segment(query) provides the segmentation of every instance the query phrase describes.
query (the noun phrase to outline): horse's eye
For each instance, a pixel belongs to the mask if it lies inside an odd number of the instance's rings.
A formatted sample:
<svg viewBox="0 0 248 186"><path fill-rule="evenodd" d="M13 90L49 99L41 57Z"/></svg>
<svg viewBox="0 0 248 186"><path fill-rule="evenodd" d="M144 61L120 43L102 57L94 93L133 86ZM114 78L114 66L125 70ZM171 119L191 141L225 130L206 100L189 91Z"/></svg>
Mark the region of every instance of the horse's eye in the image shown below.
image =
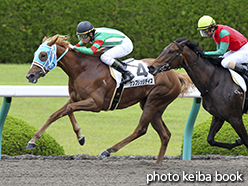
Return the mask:
<svg viewBox="0 0 248 186"><path fill-rule="evenodd" d="M44 62L45 61L47 60L47 53L45 52L41 52L39 55L39 59Z"/></svg>
<svg viewBox="0 0 248 186"><path fill-rule="evenodd" d="M172 50L170 50L169 53L170 54L174 53L174 51Z"/></svg>

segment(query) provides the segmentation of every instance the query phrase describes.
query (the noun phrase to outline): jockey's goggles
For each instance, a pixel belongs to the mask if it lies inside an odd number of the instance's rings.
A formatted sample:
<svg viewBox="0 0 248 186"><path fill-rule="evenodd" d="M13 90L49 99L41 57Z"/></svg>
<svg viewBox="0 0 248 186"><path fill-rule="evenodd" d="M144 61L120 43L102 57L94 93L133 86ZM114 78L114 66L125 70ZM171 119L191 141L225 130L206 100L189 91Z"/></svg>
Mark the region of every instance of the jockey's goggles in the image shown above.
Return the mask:
<svg viewBox="0 0 248 186"><path fill-rule="evenodd" d="M200 30L200 33L202 37L207 37L209 35L207 35L209 31L208 29L202 29L204 30Z"/></svg>
<svg viewBox="0 0 248 186"><path fill-rule="evenodd" d="M83 39L87 39L88 38L88 34L76 34L79 40L81 41Z"/></svg>

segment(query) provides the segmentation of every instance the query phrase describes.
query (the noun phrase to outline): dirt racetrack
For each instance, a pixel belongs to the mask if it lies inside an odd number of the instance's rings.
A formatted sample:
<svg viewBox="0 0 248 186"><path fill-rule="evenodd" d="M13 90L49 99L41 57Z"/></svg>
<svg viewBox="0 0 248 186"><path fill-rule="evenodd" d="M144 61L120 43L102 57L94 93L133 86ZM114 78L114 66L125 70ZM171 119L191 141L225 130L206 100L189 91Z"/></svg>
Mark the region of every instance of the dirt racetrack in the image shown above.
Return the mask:
<svg viewBox="0 0 248 186"><path fill-rule="evenodd" d="M28 155L13 157L2 155L0 162L0 186L10 186L15 185L22 186L26 185L31 186L91 186L95 185L100 186L137 186L152 185L177 185L175 186L186 185L192 186L199 185L237 185L248 186L248 157L204 156L192 156L192 160L181 160L181 157L166 157L161 165L155 164L155 158L147 156L145 157L138 156L118 157L112 156L109 158L100 158L87 155L67 156L58 157L54 156L43 157Z"/></svg>

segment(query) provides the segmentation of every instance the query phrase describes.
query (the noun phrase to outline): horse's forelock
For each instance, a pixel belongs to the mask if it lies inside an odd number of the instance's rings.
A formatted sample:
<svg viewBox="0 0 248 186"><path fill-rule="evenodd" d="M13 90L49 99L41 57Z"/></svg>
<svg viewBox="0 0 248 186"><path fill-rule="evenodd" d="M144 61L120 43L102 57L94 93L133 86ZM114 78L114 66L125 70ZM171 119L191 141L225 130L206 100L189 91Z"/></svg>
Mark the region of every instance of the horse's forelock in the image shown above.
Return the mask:
<svg viewBox="0 0 248 186"><path fill-rule="evenodd" d="M62 35L56 34L58 35L55 35L46 39L46 41L51 41L58 37L57 42L56 40L56 44L63 46L66 48L67 48L70 43L69 41L70 37L67 35Z"/></svg>
<svg viewBox="0 0 248 186"><path fill-rule="evenodd" d="M176 39L175 42L179 43L185 40L189 40L183 37L180 38Z"/></svg>
<svg viewBox="0 0 248 186"><path fill-rule="evenodd" d="M176 39L175 42L180 43L187 40L186 45L192 50L196 52L198 52L202 49L200 49L198 43L196 43L192 41L190 41L190 40L183 37Z"/></svg>
<svg viewBox="0 0 248 186"><path fill-rule="evenodd" d="M204 54L204 52L200 47L198 43L194 42L189 40L186 45L192 50L196 53L201 55L202 57L206 56Z"/></svg>

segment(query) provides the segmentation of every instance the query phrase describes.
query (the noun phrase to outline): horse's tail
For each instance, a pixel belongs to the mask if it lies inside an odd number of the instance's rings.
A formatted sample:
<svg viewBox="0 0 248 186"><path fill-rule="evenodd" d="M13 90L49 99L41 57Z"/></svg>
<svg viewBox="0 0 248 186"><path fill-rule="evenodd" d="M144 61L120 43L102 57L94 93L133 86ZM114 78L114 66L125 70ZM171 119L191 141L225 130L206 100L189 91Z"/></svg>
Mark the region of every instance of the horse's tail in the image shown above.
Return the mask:
<svg viewBox="0 0 248 186"><path fill-rule="evenodd" d="M178 73L176 72L177 75L181 83L181 95L183 98L183 95L189 92L189 90L195 86L190 78L187 73Z"/></svg>

